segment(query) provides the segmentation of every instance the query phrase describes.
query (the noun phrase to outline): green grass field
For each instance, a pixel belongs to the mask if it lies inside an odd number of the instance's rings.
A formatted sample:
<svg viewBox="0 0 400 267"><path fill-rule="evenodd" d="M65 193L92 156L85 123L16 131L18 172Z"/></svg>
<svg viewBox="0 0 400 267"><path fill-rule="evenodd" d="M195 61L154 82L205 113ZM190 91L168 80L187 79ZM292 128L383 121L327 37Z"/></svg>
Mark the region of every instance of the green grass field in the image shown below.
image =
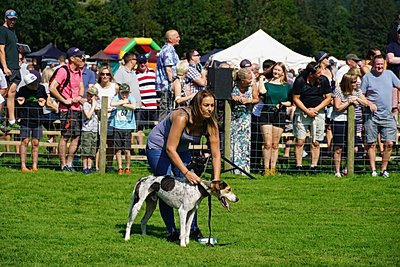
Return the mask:
<svg viewBox="0 0 400 267"><path fill-rule="evenodd" d="M1 193L0 220L0 266L79 266L91 265L108 266L328 266L400 266L400 174L392 174L391 179L373 178L367 175L338 179L331 174L321 174L317 176L292 176L260 177L256 180L250 180L246 177L226 175L222 176L233 188L240 201L231 205L232 212L228 213L214 198L212 222L213 236L218 237L218 245L210 247L192 241L187 248L181 248L178 243L168 243L165 238L166 233L158 209L148 223L148 236L141 236L139 223L143 211L133 224L131 240L127 242L123 238L132 188L137 178L149 174L143 171L128 176L108 175L87 175L63 173L44 169L35 174L23 174L14 169L0 168L2 175L0 182ZM204 199L199 212L199 223L204 235L208 233L207 226L208 200Z"/></svg>

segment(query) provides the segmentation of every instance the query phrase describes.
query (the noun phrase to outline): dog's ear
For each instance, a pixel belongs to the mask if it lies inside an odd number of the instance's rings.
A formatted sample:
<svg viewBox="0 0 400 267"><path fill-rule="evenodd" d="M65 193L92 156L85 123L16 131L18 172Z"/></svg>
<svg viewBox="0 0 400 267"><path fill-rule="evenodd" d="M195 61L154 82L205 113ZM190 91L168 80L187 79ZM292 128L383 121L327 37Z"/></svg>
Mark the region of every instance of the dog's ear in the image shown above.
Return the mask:
<svg viewBox="0 0 400 267"><path fill-rule="evenodd" d="M212 183L212 187L216 189L217 191L224 190L222 189L226 188L227 184L224 181L220 180L213 180Z"/></svg>

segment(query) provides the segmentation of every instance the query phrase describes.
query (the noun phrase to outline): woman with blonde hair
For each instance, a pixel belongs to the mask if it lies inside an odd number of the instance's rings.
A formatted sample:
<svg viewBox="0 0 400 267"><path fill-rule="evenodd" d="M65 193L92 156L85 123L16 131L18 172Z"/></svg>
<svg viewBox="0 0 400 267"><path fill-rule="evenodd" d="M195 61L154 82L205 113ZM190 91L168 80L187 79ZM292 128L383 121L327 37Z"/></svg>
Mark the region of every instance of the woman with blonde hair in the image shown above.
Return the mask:
<svg viewBox="0 0 400 267"><path fill-rule="evenodd" d="M177 65L176 68L177 77L174 80L172 84L172 90L174 94L174 107L181 106L188 106L189 102L194 96L196 94L191 92L190 87L186 80L186 75L188 71L189 67L189 64L187 60L180 60Z"/></svg>
<svg viewBox="0 0 400 267"><path fill-rule="evenodd" d="M106 151L108 167L109 170L113 169L112 164L114 152L113 149L113 131L110 125L113 113L114 107L111 106L111 102L114 96L118 93L119 89L119 85L114 81L113 75L111 69L108 64L100 68L97 82L94 86L98 89L98 106L101 107L102 96L108 97L107 112L108 110L108 120L107 125L108 123L107 142L107 151ZM96 156L96 169L98 169L98 153Z"/></svg>
<svg viewBox="0 0 400 267"><path fill-rule="evenodd" d="M43 127L48 130L58 130L54 123L56 121L60 119L58 112L58 103L55 98L52 97L49 90L49 82L55 70L47 65L42 72L42 77L41 84L44 85L47 95L46 104L43 108L43 116L41 120ZM48 137L48 142L51 143L55 141L56 136L50 135ZM48 147L48 150L54 153L57 151L55 147L54 148Z"/></svg>
<svg viewBox="0 0 400 267"><path fill-rule="evenodd" d="M260 127L263 138L264 175L271 175L275 174L278 155L279 142L285 127L286 109L292 105L291 98L291 87L288 82L285 65L281 62L276 62L272 68L272 78L268 81L266 81L264 76L260 74L259 91L260 95L264 95L264 106L260 118Z"/></svg>
<svg viewBox="0 0 400 267"><path fill-rule="evenodd" d="M232 108L231 119L231 151L232 161L239 167L247 172L250 172L250 152L251 146L250 142L251 138L251 112L253 104L258 103L258 93L255 86L252 86L253 77L250 68L243 68L238 71L236 80L231 94L232 98L231 104ZM241 170L237 170L233 171L237 174L242 174Z"/></svg>

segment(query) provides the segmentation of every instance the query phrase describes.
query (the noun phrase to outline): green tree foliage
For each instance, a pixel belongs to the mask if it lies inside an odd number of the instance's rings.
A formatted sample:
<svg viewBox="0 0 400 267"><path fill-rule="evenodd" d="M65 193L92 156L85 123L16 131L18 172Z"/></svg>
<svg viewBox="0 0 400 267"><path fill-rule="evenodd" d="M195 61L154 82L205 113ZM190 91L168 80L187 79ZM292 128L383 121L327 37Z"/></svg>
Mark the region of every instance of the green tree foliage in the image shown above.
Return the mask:
<svg viewBox="0 0 400 267"><path fill-rule="evenodd" d="M386 37L395 16L400 13L400 0L340 0L336 1L320 0L162 0L89 0L85 1L71 0L38 0L27 3L23 0L6 1L2 2L4 11L12 6L20 15L16 29L20 42L27 43L34 52L50 42L55 43L60 49L65 50L71 46L77 46L92 54L106 47L115 37L151 37L161 45L165 42L164 33L170 29L177 29L181 35L181 43L177 50L181 56L186 51L193 48L205 53L215 48L226 48L245 38L259 29L263 29L267 33L293 50L311 57L319 50L324 50L341 59L348 53L352 52L362 56L370 47L376 47L384 51L386 46Z"/></svg>

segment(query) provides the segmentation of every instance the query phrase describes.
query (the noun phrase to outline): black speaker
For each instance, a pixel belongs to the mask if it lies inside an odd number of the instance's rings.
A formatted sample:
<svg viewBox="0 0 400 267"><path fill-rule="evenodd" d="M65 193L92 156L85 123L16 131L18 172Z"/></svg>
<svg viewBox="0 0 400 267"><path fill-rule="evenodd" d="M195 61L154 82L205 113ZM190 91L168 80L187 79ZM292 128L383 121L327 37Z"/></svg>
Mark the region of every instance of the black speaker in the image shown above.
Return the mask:
<svg viewBox="0 0 400 267"><path fill-rule="evenodd" d="M231 99L231 94L233 86L233 70L228 68L209 68L208 71L208 79L209 89L214 92L215 96L216 94L216 99L221 100L227 100Z"/></svg>

